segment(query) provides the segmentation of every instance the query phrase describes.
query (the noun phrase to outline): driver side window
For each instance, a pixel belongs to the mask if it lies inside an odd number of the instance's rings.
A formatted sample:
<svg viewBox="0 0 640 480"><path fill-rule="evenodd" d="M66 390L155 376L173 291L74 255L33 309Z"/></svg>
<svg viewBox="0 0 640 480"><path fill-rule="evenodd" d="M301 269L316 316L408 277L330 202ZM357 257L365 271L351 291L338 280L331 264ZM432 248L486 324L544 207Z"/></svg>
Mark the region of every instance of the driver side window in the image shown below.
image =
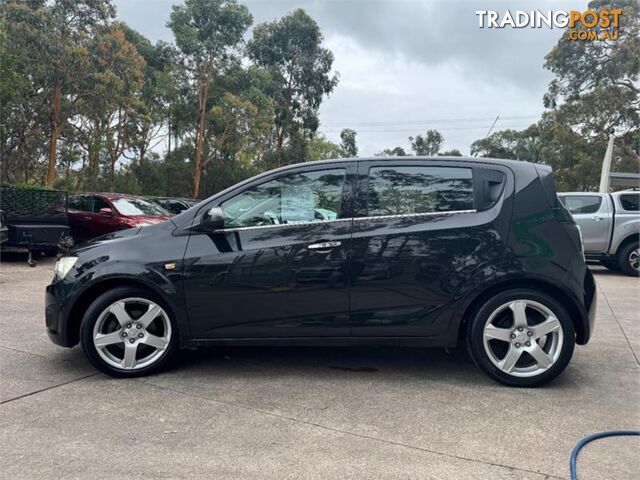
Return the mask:
<svg viewBox="0 0 640 480"><path fill-rule="evenodd" d="M235 228L328 221L337 219L339 215L342 189L347 171L342 168L318 171L293 173L253 187L226 201L221 204L225 217L225 228Z"/></svg>

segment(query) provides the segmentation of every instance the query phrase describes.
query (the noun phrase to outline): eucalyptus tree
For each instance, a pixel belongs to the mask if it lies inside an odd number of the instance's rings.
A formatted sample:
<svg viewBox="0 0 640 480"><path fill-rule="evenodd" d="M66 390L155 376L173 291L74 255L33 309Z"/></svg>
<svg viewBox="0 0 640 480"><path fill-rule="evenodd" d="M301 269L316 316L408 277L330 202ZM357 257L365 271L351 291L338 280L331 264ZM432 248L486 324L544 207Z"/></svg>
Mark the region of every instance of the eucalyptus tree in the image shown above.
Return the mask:
<svg viewBox="0 0 640 480"><path fill-rule="evenodd" d="M341 141L340 146L341 152L341 156L349 158L350 157L356 157L358 153L358 149L356 140L357 134L355 130L346 128L348 129L343 129L340 133L340 137Z"/></svg>
<svg viewBox="0 0 640 480"><path fill-rule="evenodd" d="M331 51L321 46L323 37L316 22L300 8L278 20L263 23L255 27L252 39L248 42L247 49L250 58L258 65L267 69L272 77L269 93L273 99L275 134L275 146L279 163L286 161L283 155L283 149L286 141L294 139L297 145L300 131L309 137L317 131L319 124L318 111L324 97L332 92L338 82L338 76L332 72L334 57Z"/></svg>
<svg viewBox="0 0 640 480"><path fill-rule="evenodd" d="M203 148L208 111L209 91L216 75L232 57L236 56L243 39L243 35L252 23L252 17L247 8L234 0L185 0L184 5L173 5L168 25L173 32L176 44L182 55L183 67L189 72L193 87L197 95L197 124L195 136L194 173L192 196L198 198L203 166Z"/></svg>
<svg viewBox="0 0 640 480"><path fill-rule="evenodd" d="M33 83L34 89L43 100L48 119L48 145L46 184L51 187L55 185L58 139L71 118L92 93L91 78L96 74L91 68L88 45L95 31L106 28L116 13L110 0L14 0L2 3L2 16L7 23L13 50L29 56L29 61L22 64L29 69L18 73Z"/></svg>
<svg viewBox="0 0 640 480"><path fill-rule="evenodd" d="M409 137L409 141L411 142L411 147L415 155L426 156L433 156L438 154L444 141L444 137L436 130L431 129L427 131L424 136L418 135L415 137Z"/></svg>
<svg viewBox="0 0 640 480"><path fill-rule="evenodd" d="M572 143L582 141L598 145L598 153L589 161L592 174L591 183L597 183L597 175L609 132L613 130L616 134L616 152L621 168L638 168L640 161L639 141L640 135L640 17L640 6L638 0L597 0L589 3L589 9L595 11L621 9L618 40L575 41L564 35L546 57L545 67L555 75L544 98L545 105L553 115L553 123L545 122L560 135L572 138ZM585 28L578 22L574 28L578 30ZM560 132L560 127L567 131Z"/></svg>

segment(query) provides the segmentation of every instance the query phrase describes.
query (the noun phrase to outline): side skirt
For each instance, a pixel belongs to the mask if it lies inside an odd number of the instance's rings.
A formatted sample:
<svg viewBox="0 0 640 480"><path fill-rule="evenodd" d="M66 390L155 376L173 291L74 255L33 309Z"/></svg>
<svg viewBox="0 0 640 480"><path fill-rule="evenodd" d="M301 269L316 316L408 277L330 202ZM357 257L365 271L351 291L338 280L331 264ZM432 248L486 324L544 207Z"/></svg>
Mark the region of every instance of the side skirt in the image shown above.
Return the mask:
<svg viewBox="0 0 640 480"><path fill-rule="evenodd" d="M325 346L329 347L342 346L395 346L418 347L456 347L458 338L435 337L289 337L285 338L277 337L275 338L227 338L205 339L193 339L185 341L181 347L186 348L229 345L246 346Z"/></svg>

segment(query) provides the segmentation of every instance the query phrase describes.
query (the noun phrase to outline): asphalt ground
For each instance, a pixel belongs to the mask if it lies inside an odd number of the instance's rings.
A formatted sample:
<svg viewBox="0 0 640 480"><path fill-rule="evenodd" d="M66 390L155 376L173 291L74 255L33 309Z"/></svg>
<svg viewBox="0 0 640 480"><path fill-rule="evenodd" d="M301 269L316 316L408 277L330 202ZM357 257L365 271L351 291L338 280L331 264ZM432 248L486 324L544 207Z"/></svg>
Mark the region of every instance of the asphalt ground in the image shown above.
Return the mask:
<svg viewBox="0 0 640 480"><path fill-rule="evenodd" d="M41 259L37 268L28 267L23 256L11 256L0 263L0 473L1 479L74 478L339 479L472 479L569 478L569 453L581 438L597 431L640 428L640 280L594 267L599 290L598 316L594 336L588 346L577 347L571 364L558 380L541 389L506 388L486 378L461 350L447 353L440 349L373 348L226 348L181 352L171 369L152 377L121 381L95 372L78 347L66 350L49 342L44 329L43 291L52 276L53 259ZM631 437L600 440L585 446L578 460L581 479L636 479L640 471L640 438Z"/></svg>

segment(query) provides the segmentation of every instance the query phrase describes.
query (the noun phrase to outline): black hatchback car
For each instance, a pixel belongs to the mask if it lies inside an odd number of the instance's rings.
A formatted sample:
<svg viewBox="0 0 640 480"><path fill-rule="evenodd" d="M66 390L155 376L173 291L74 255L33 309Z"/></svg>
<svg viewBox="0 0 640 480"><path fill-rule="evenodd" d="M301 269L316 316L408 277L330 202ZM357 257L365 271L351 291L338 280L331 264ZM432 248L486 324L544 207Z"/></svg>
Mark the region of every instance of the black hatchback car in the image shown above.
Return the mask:
<svg viewBox="0 0 640 480"><path fill-rule="evenodd" d="M512 386L539 386L553 379L567 367L576 344L586 344L592 333L596 300L595 282L583 259L579 229L557 198L551 168L523 162L481 159L403 157L336 160L301 164L270 171L229 188L161 224L113 233L81 246L56 264L53 282L46 289L46 325L52 341L68 348L80 342L89 360L103 372L125 377L149 374L161 368L179 348L226 344L279 345L394 345L417 347L451 347L465 341L473 360L493 379Z"/></svg>

